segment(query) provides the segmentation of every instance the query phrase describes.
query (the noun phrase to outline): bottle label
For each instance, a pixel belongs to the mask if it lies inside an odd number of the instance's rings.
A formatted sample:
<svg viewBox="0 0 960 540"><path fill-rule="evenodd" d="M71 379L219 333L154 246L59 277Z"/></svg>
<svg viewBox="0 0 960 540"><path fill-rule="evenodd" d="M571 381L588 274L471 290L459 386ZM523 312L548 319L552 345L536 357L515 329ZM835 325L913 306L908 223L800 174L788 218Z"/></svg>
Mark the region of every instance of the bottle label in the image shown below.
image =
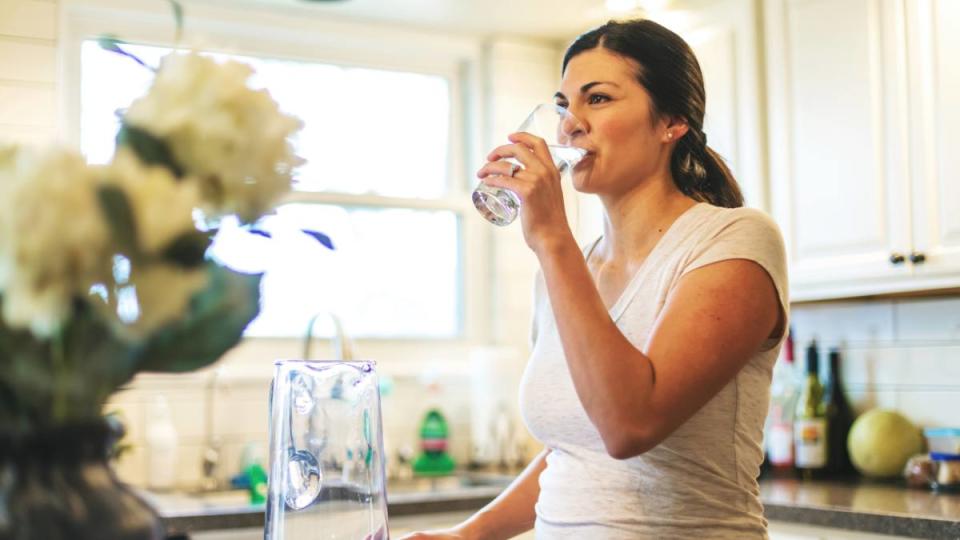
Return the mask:
<svg viewBox="0 0 960 540"><path fill-rule="evenodd" d="M821 417L812 419L796 419L794 425L795 459L797 468L821 468L827 465L827 421Z"/></svg>
<svg viewBox="0 0 960 540"><path fill-rule="evenodd" d="M792 467L794 464L794 454L793 450L794 442L793 424L785 422L777 422L770 425L768 448L768 455L771 465L778 467Z"/></svg>

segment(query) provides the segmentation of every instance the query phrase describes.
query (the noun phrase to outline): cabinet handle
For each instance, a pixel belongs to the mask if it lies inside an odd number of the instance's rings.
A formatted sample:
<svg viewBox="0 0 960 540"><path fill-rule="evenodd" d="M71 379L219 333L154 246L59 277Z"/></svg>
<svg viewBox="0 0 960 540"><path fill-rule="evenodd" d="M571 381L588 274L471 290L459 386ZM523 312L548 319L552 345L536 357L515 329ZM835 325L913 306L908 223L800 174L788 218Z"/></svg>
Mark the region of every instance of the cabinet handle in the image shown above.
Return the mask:
<svg viewBox="0 0 960 540"><path fill-rule="evenodd" d="M896 265L902 264L906 260L904 255L900 253L891 253L889 260L891 264Z"/></svg>
<svg viewBox="0 0 960 540"><path fill-rule="evenodd" d="M913 252L910 256L910 261L914 264L922 264L926 259L925 254L921 252Z"/></svg>

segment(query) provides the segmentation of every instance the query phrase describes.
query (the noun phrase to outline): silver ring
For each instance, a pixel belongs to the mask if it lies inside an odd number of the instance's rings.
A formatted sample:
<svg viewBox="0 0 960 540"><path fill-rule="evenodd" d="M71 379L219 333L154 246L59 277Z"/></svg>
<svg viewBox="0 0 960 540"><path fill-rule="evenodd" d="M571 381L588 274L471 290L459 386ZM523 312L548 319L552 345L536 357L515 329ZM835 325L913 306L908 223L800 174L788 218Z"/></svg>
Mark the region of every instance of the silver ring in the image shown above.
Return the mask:
<svg viewBox="0 0 960 540"><path fill-rule="evenodd" d="M511 164L511 167L509 175L512 179L514 177L517 171L521 168L519 165L515 164Z"/></svg>

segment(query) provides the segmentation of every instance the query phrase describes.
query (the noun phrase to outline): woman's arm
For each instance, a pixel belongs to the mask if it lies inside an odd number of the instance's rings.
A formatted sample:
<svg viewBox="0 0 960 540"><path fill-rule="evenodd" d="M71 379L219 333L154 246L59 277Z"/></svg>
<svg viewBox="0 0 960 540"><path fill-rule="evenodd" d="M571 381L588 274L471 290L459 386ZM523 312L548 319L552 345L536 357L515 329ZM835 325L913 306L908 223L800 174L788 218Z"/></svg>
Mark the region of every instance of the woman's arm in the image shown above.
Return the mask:
<svg viewBox="0 0 960 540"><path fill-rule="evenodd" d="M487 540L508 539L533 528L536 517L534 508L539 494L539 476L546 466L546 460L549 450L543 450L510 485L495 499L464 522L450 530L442 531L426 531L405 536L400 540L456 539L477 539Z"/></svg>
<svg viewBox="0 0 960 540"><path fill-rule="evenodd" d="M523 202L521 216L525 240L539 259L569 370L579 399L612 457L623 459L638 455L656 446L717 394L761 347L778 326L782 326L780 301L772 278L758 263L740 259L723 260L692 271L681 278L665 304L642 352L629 342L609 315L567 222L560 179L545 142L527 133L511 134L511 145L500 146L486 157L490 162L477 173L487 185L514 190ZM519 160L526 168L512 177L507 171L506 156Z"/></svg>
<svg viewBox="0 0 960 540"><path fill-rule="evenodd" d="M610 455L621 460L638 455L657 445L718 393L760 348L777 326L780 319L780 302L771 277L758 263L740 259L725 260L696 269L683 277L669 297L643 351L636 349L617 328L602 301L578 246L571 241L557 243L537 251L564 351L577 394L592 422L597 428Z"/></svg>

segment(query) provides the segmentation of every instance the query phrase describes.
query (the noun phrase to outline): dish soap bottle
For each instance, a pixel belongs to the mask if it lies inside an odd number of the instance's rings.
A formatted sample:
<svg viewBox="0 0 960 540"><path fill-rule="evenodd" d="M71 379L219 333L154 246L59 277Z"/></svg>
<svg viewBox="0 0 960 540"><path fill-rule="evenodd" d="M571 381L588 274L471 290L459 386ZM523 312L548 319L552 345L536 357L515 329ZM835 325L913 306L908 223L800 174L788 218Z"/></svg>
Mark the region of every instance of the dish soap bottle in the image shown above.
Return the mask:
<svg viewBox="0 0 960 540"><path fill-rule="evenodd" d="M146 482L148 488L160 491L171 490L175 487L178 436L173 423L168 402L164 396L158 394L147 408L147 428L145 434L145 444L147 452L147 461Z"/></svg>
<svg viewBox="0 0 960 540"><path fill-rule="evenodd" d="M413 471L415 475L432 476L440 476L449 474L455 469L455 461L446 453L447 447L448 428L446 419L439 410L434 408L428 411L421 425L420 435L422 452L415 460L413 464Z"/></svg>

